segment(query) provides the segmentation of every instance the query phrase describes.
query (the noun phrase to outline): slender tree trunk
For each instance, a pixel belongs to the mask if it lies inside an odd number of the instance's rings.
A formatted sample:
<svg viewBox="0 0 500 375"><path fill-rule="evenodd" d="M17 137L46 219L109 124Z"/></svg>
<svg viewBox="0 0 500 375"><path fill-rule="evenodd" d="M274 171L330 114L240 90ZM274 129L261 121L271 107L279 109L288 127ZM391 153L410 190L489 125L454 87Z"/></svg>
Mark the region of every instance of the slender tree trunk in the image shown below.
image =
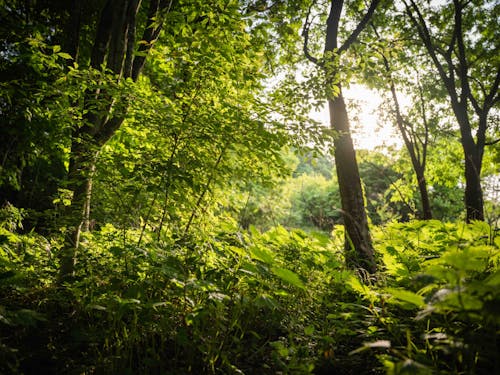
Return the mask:
<svg viewBox="0 0 500 375"><path fill-rule="evenodd" d="M414 166L417 179L418 186L420 194L422 207L422 220L432 220L432 213L429 196L424 171L420 168Z"/></svg>
<svg viewBox="0 0 500 375"><path fill-rule="evenodd" d="M363 18L343 44L339 48L338 39L339 26L344 0L331 0L329 13L326 26L325 54L329 59L330 64L322 65L326 73L326 87L330 117L330 126L338 133L334 140L334 148L335 162L340 192L346 239L345 247L346 259L347 264L353 267L360 267L371 273L376 273L376 265L373 247L369 230L357 160L350 132L348 116L340 82L338 82L339 62L338 58L355 42L360 32L366 27L378 4L379 0L373 0ZM318 61L311 58L307 51L308 31L308 18L306 21L304 51L309 59L318 63ZM338 85L338 95L334 95L330 88Z"/></svg>
<svg viewBox="0 0 500 375"><path fill-rule="evenodd" d="M331 126L338 134L334 141L335 155L335 162L338 179L346 237L346 260L349 265L356 267L361 267L373 274L376 270L376 265L374 257L374 250L372 244L364 202L360 177L354 148L350 133L350 128L344 99L340 88L340 93L336 98L328 100Z"/></svg>
<svg viewBox="0 0 500 375"><path fill-rule="evenodd" d="M69 168L68 188L73 191L73 195L70 206L67 207L66 220L66 230L64 247L60 259L60 266L59 275L60 281L65 281L74 274L77 253L80 243L81 233L89 230L91 198L93 177L95 170L95 163L97 155L95 148L88 148L86 144L82 142L73 144Z"/></svg>
<svg viewBox="0 0 500 375"><path fill-rule="evenodd" d="M401 114L399 105L394 87L392 85L391 89L396 109L396 115L397 125L403 138L407 150L417 179L417 183L421 199L422 209L422 219L427 220L432 219L432 212L425 175L425 164L427 146L427 142L422 144L423 152L422 161L417 154L418 150L416 144L410 139Z"/></svg>
<svg viewBox="0 0 500 375"><path fill-rule="evenodd" d="M477 154L477 152L471 151L466 152L464 146L465 160L465 182L466 180L465 193L466 219L468 223L474 220L484 221L484 208L483 195L480 176L481 170L481 163Z"/></svg>
<svg viewBox="0 0 500 375"><path fill-rule="evenodd" d="M417 180L422 206L422 217L424 220L428 220L432 219L432 213L425 175L428 141L428 135L429 129L424 107L424 99L422 91L420 89L420 98L422 106L422 119L425 129L425 139L421 146L421 153L419 153L418 141L417 137L411 138L411 134L404 121L399 102L394 81L391 75L391 68L388 59L382 54L384 65L390 81L390 89L395 109L397 127L402 135L405 146L410 156L410 158ZM379 36L375 28L374 28L375 33Z"/></svg>
<svg viewBox="0 0 500 375"><path fill-rule="evenodd" d="M465 167L465 196L464 196L466 212L466 220L468 223L474 220L484 221L484 208L483 193L481 183L481 179L482 159L484 147L484 139L478 139L476 144L470 130L471 128L467 112L466 104L454 102L453 105L454 112L460 127L461 133L461 142L464 153Z"/></svg>

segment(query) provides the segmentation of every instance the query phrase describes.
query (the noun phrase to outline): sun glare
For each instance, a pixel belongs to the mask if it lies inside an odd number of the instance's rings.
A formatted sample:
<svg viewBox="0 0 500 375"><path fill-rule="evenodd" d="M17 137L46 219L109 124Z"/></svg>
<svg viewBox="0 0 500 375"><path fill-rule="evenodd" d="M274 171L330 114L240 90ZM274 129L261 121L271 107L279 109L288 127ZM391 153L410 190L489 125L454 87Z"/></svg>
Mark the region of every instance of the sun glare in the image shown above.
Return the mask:
<svg viewBox="0 0 500 375"><path fill-rule="evenodd" d="M350 112L351 129L353 138L356 148L372 150L378 146L398 146L401 144L399 136L395 128L391 124L385 123L379 118L378 108L383 100L375 90L371 90L364 86L360 85L351 85L344 93L345 98L354 102L355 106Z"/></svg>
<svg viewBox="0 0 500 375"><path fill-rule="evenodd" d="M349 115L352 136L356 149L361 149L372 150L379 146L401 146L401 139L395 128L391 124L383 123L377 112L378 108L382 101L382 99L375 90L371 90L362 85L353 84L348 88L343 90L344 97L350 106ZM317 120L328 126L329 117L327 105L325 104L324 108L319 112L312 113L312 117ZM403 106L407 103L403 100Z"/></svg>

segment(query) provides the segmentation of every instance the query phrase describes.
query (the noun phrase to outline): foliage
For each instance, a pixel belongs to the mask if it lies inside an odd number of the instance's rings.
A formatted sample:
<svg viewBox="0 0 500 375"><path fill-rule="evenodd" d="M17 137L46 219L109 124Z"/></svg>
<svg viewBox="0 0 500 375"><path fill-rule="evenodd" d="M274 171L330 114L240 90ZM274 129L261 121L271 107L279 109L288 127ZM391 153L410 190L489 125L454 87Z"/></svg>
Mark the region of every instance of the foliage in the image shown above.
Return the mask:
<svg viewBox="0 0 500 375"><path fill-rule="evenodd" d="M338 188L332 180L326 180L322 175L302 175L292 180L286 188L289 192L291 205L290 210L290 217L284 221L288 226L301 228L308 227L316 228L328 232L333 226L341 221L341 216L339 207L340 199Z"/></svg>
<svg viewBox="0 0 500 375"><path fill-rule="evenodd" d="M464 224L462 158L457 133L443 99L445 94L426 58L417 56L418 43L407 46L408 19L392 16L402 9L386 7L372 19L384 36L371 35L370 27L360 36L365 43L352 44L336 59L334 50L323 57L332 60L326 68L302 65L303 40L299 34L305 18L311 53L323 51L328 2L278 1L244 0L145 1L131 21L139 35L144 31L148 5L169 6L154 22L153 29L163 22L163 31L127 50L126 56L148 59L141 76L126 79L117 70L91 64L98 20L106 4L125 4L112 1L11 1L0 3L0 122L0 370L7 374L310 374L499 373L500 261L497 130L490 115L484 141L494 147L484 149L481 163L487 221ZM378 88L388 83L374 51L387 53L393 60L393 80L419 104L405 108L406 121L416 122L425 103L431 141L426 156L426 175L435 221L414 221L419 201L409 159L403 151L357 152L363 197L371 223L379 271L374 274L346 268L345 235L332 143L341 136L310 119L311 111L340 90L335 84L359 80ZM471 5L491 6L493 18L499 7L477 0L463 5L464 24L473 30L466 53L478 56L477 65L469 66L469 75L491 81L495 72L485 67L496 60L493 48L483 42L498 39L489 15L479 13ZM88 229L80 234L76 268L63 279L58 278L72 226L81 221L81 207L73 203L76 190L71 165L93 188L78 193L91 200ZM417 2L432 11L426 16L438 43L447 43L449 8ZM360 20L367 5L358 0L345 2L345 20ZM479 79L470 80L473 97L489 101ZM90 140L114 119L119 121L96 145ZM408 61L415 62L423 91L419 97ZM75 158L80 146L96 154L90 162L83 153L75 169ZM343 39L351 30L352 22L341 22L338 38ZM65 33L75 21L81 34ZM415 138L423 134L416 126ZM70 45L78 39L77 51Z"/></svg>
<svg viewBox="0 0 500 375"><path fill-rule="evenodd" d="M488 225L482 222L476 222L470 225L444 223L437 221L416 222L405 225L397 224L388 227L379 244L387 269L387 286L379 292L380 303L398 308L384 317L386 330L393 336L392 345L380 358L385 364L388 374L421 373L435 372L444 373L488 373L498 368L495 343L498 338L498 304L500 297L496 287L499 271L499 239ZM394 313L405 308L413 325L405 325ZM385 311L393 309L386 306Z"/></svg>
<svg viewBox="0 0 500 375"><path fill-rule="evenodd" d="M31 373L67 371L117 373L243 373L247 374L361 372L401 374L418 371L422 373L492 373L499 366L495 346L498 339L498 306L500 299L498 284L500 240L491 227L481 221L468 225L433 221L390 224L375 231L375 244L383 270L373 279L364 279L343 267L342 244L324 234L275 227L263 233L250 226L249 231L241 231L233 219L219 218L218 223L205 232L199 230L184 238L164 237L159 243L151 232L138 247L139 230L116 228L109 223L92 234L86 234L83 245L88 256L81 258L75 281L62 288L53 285L61 239L58 235L50 239L34 234L17 235L13 231L19 214L12 208L3 210L0 285L2 300L0 317L2 372Z"/></svg>
<svg viewBox="0 0 500 375"><path fill-rule="evenodd" d="M164 371L175 369L174 373L194 371L213 372L255 371L273 368L295 369L301 373L313 367L314 358L306 344L309 334L293 331L302 326L306 307L312 298L302 290L323 281L321 271L333 272L341 266L334 253L324 248L328 240L324 236L308 237L302 232L290 233L279 227L263 235L254 230L247 234L235 231L234 222L221 223L224 229L182 242L174 239L162 243L152 242L140 247L135 246L138 231L123 232L108 225L92 236L87 236L85 246L93 254L84 259L75 283L60 292L40 282L55 270L56 265L50 263L45 255L36 254L36 248L43 239L32 238L26 250L12 248L21 239L11 238L3 243L8 252L3 254L2 293L10 302L26 298L28 283L37 282L30 288L31 298L44 298L45 302L37 307L2 311L2 337L7 338L2 354L14 353L15 348L8 345L22 345L24 334L30 335L33 328L49 330L48 340L53 343L48 367L62 369L65 351L80 350L97 361L73 358L72 363L84 371L103 371L108 373ZM5 366L19 366L19 371L31 372L30 366L44 354L41 348L5 362ZM33 255L43 268L34 274L24 270L27 254ZM60 325L46 318L67 307L63 317L66 322L63 332L58 332ZM301 263L314 264L314 272L306 273ZM72 341L57 340L67 335ZM21 241L28 241L31 237L26 235ZM261 360L257 366L253 361L257 358ZM21 328L17 337L13 333ZM298 297L303 303L296 304Z"/></svg>
<svg viewBox="0 0 500 375"><path fill-rule="evenodd" d="M315 158L310 155L295 155L289 153L283 156L289 169L293 169L291 176L277 181L273 184L254 183L244 192L233 191L230 206L234 209L239 208L238 219L242 227L246 229L251 225L255 225L260 229L268 229L278 224L290 228L297 228L329 232L334 225L341 222L341 217L339 209L340 199L336 180L331 177L333 167L326 157L320 158Z"/></svg>
<svg viewBox="0 0 500 375"><path fill-rule="evenodd" d="M383 153L375 152L359 152L359 167L364 186L367 211L372 223L377 224L386 223L394 220L407 221L411 211L408 206L406 197L401 199L401 189L397 188L398 180L402 177L398 167L398 162L392 157ZM405 187L410 186L410 184L405 184Z"/></svg>
<svg viewBox="0 0 500 375"><path fill-rule="evenodd" d="M68 102L63 99L54 103L54 97L60 96L59 87L53 88L52 83L61 78L67 61L66 56L59 45L51 45L43 41L40 33L18 42L12 46L12 56L2 68L7 71L15 67L20 71L15 75L8 75L0 84L1 121L0 130L5 139L0 148L3 162L0 167L0 183L2 194L5 199L29 208L45 209L50 207L50 199L36 199L40 197L49 198L57 189L57 183L64 175L64 163L68 145L66 141L69 123L69 119L61 109Z"/></svg>

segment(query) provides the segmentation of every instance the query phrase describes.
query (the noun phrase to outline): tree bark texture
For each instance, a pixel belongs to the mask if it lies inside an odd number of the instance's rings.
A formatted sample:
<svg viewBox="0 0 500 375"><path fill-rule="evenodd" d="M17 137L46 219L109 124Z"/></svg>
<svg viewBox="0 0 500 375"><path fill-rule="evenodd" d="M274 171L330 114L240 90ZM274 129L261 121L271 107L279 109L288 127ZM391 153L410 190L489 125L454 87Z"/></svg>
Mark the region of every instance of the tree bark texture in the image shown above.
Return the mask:
<svg viewBox="0 0 500 375"><path fill-rule="evenodd" d="M334 141L334 145L335 149L334 154L340 194L341 198L342 210L346 236L346 260L349 265L363 268L373 274L376 270L376 266L373 249L363 197L363 192L354 148L350 132L349 122L347 114L345 102L341 92L337 97L328 101L330 116L330 122L332 127L338 134Z"/></svg>
<svg viewBox="0 0 500 375"><path fill-rule="evenodd" d="M462 149L464 153L465 169L465 194L464 198L466 211L466 220L468 223L474 220L484 221L484 209L483 192L481 184L481 176L482 162L485 144L484 135L486 128L485 126L483 131L480 126L477 132L477 141L475 141L471 131L471 126L467 112L467 102L460 102L456 100L452 100L452 104L453 110L460 128ZM483 135L481 138L481 132Z"/></svg>
<svg viewBox="0 0 500 375"><path fill-rule="evenodd" d="M465 193L466 219L467 223L476 220L484 221L484 207L483 194L481 180L482 155L478 155L479 153L477 146L468 148L467 146L463 144L465 159L465 182L466 180Z"/></svg>

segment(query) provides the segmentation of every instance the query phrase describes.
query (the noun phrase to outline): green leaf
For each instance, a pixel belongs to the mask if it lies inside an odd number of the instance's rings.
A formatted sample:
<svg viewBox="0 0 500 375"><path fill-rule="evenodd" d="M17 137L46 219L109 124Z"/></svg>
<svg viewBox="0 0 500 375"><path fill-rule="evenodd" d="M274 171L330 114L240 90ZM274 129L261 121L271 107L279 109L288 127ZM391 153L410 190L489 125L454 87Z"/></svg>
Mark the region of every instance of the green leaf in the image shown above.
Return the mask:
<svg viewBox="0 0 500 375"><path fill-rule="evenodd" d="M102 311L106 311L107 309L107 308L101 305L96 304L92 304L87 307L90 309L92 309Z"/></svg>
<svg viewBox="0 0 500 375"><path fill-rule="evenodd" d="M297 274L290 270L278 267L272 267L271 270L273 273L284 281L296 287L303 289L305 289L305 285Z"/></svg>
<svg viewBox="0 0 500 375"><path fill-rule="evenodd" d="M60 57L68 60L73 59L72 56L67 53L63 52L59 52L57 55Z"/></svg>
<svg viewBox="0 0 500 375"><path fill-rule="evenodd" d="M497 271L488 277L487 277L485 281L485 285L491 286L495 287L500 286L500 270L497 270Z"/></svg>
<svg viewBox="0 0 500 375"><path fill-rule="evenodd" d="M351 355L356 354L364 351L368 349L376 348L380 348L387 349L391 347L391 344L389 340L378 340L374 342L365 343L359 348L352 351L348 354Z"/></svg>
<svg viewBox="0 0 500 375"><path fill-rule="evenodd" d="M269 295L264 293L257 296L258 297L254 300L254 304L259 307L264 307L273 310L277 309L279 306L278 302Z"/></svg>
<svg viewBox="0 0 500 375"><path fill-rule="evenodd" d="M315 329L313 325L310 325L304 328L304 333L307 335L312 335L314 333Z"/></svg>
<svg viewBox="0 0 500 375"><path fill-rule="evenodd" d="M240 247L234 246L229 245L224 248L228 250L231 252L240 256L246 256L247 254L244 249Z"/></svg>
<svg viewBox="0 0 500 375"><path fill-rule="evenodd" d="M415 306L420 308L421 307L425 306L425 303L423 297L413 292L407 290L392 288L387 288L386 291L391 294L391 296L398 300L402 302L408 303Z"/></svg>
<svg viewBox="0 0 500 375"><path fill-rule="evenodd" d="M490 255L491 248L487 246L477 246L458 250L453 249L444 254L442 258L443 263L454 268L459 271L465 272L468 271L482 271L488 266L488 258Z"/></svg>
<svg viewBox="0 0 500 375"><path fill-rule="evenodd" d="M268 250L264 248L261 248L257 246L253 246L249 249L252 258L256 259L268 264L273 264L275 261L273 254Z"/></svg>

